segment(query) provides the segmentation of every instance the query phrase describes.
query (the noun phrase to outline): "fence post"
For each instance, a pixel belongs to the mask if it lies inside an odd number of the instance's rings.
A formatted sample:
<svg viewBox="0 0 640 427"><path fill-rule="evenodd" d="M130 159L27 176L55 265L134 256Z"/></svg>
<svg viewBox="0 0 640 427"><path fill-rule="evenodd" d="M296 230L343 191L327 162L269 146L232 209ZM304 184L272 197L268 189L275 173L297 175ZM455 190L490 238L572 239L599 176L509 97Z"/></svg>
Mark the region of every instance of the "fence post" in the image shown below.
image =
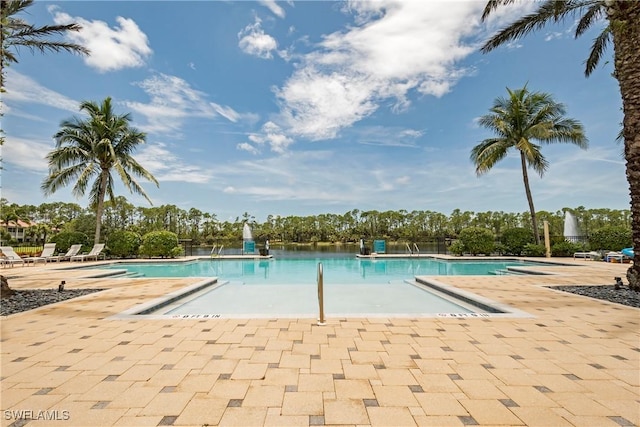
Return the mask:
<svg viewBox="0 0 640 427"><path fill-rule="evenodd" d="M550 236L549 238L549 226L548 221L545 220L543 223L544 229L545 248L546 250L546 257L549 258L551 257Z"/></svg>

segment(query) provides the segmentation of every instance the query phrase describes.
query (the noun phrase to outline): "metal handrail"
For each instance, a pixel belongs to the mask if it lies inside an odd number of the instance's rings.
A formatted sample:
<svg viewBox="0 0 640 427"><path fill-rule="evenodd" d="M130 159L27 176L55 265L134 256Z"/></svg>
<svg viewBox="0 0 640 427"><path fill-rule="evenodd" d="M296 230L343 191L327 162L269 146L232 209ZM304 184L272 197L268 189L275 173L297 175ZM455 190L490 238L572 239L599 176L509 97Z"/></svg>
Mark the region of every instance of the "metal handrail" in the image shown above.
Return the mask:
<svg viewBox="0 0 640 427"><path fill-rule="evenodd" d="M220 255L224 247L222 244L216 253L217 244L213 246L210 255L211 257L218 256Z"/></svg>
<svg viewBox="0 0 640 427"><path fill-rule="evenodd" d="M410 254L412 254L412 250L409 244L410 243L405 243L406 249L407 247L407 252Z"/></svg>
<svg viewBox="0 0 640 427"><path fill-rule="evenodd" d="M420 251L416 243L413 243L413 248L415 249L415 253L419 254L420 252Z"/></svg>
<svg viewBox="0 0 640 427"><path fill-rule="evenodd" d="M318 292L319 312L318 325L321 326L326 325L325 321L324 312L323 279L323 268L322 263L318 263L318 269L317 280Z"/></svg>

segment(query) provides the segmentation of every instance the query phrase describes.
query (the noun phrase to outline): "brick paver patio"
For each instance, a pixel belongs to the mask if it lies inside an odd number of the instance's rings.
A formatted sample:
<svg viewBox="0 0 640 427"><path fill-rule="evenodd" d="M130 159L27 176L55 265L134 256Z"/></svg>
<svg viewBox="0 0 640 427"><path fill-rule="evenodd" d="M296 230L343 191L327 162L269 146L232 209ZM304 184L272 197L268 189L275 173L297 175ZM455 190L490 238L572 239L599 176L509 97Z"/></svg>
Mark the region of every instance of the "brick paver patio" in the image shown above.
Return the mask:
<svg viewBox="0 0 640 427"><path fill-rule="evenodd" d="M443 282L508 305L533 315L528 318L327 318L327 326L316 326L316 319L209 319L205 320L109 319L112 315L199 281L195 279L88 279L88 270L58 270L66 264L1 269L13 288L54 288L64 279L68 288L104 288L108 290L1 319L1 405L3 426L118 426L293 425L462 426L466 425L595 426L631 426L640 424L640 310L548 289L544 285L577 284L613 284L613 276L624 276L626 266L599 262L565 260L576 267L554 267L554 276L438 277Z"/></svg>

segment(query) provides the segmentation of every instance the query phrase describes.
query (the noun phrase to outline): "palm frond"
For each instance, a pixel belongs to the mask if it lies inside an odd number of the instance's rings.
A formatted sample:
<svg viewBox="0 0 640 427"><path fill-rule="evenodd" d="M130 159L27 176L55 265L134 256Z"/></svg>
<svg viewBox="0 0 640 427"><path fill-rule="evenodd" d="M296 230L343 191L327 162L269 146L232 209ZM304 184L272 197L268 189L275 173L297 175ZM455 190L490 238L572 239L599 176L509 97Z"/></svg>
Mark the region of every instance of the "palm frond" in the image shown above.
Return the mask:
<svg viewBox="0 0 640 427"><path fill-rule="evenodd" d="M134 158L128 157L123 163L127 171L131 171L135 175L144 178L149 181L153 183L157 186L159 186L158 182L154 176L137 162Z"/></svg>
<svg viewBox="0 0 640 427"><path fill-rule="evenodd" d="M611 40L612 32L610 26L607 26L594 40L591 49L589 57L585 62L585 76L589 76L595 69Z"/></svg>
<svg viewBox="0 0 640 427"><path fill-rule="evenodd" d="M42 52L49 51L57 52L64 51L85 55L90 53L87 48L79 44L57 40L49 40L50 37L56 35L62 36L71 31L79 31L83 28L78 24L74 23L59 25L48 25L36 27L15 16L16 15L24 12L26 8L33 4L33 0L14 0L10 1L3 1L0 14L2 25L2 61L13 62L17 62L17 58L11 51L18 47L26 47L34 51L38 51Z"/></svg>
<svg viewBox="0 0 640 427"><path fill-rule="evenodd" d="M490 138L484 140L472 149L470 159L476 166L476 174L481 175L489 171L493 166L507 155L509 146L508 140L501 138Z"/></svg>
<svg viewBox="0 0 640 427"><path fill-rule="evenodd" d="M573 15L586 7L590 7L596 0L568 0L564 1L550 0L544 0L537 10L521 18L500 31L489 39L480 49L482 53L486 53L510 41L519 39L533 31L543 28L549 23L556 23L562 21L567 17ZM487 7L484 12L488 15L493 10L502 4L510 3L511 1L504 0L492 5L492 9L487 12Z"/></svg>
<svg viewBox="0 0 640 427"><path fill-rule="evenodd" d="M582 16L578 22L575 33L576 39L589 29L593 24L593 23L602 18L605 13L605 5L603 1L594 1L592 5L588 7L586 11Z"/></svg>
<svg viewBox="0 0 640 427"><path fill-rule="evenodd" d="M540 146L536 144L531 143L531 141L524 138L518 142L517 147L519 151L523 154L527 164L530 167L542 177L546 171L549 165L548 161L546 159L540 150Z"/></svg>
<svg viewBox="0 0 640 427"><path fill-rule="evenodd" d="M482 15L482 21L485 21L492 12L500 6L510 4L515 2L515 0L489 0L486 5Z"/></svg>

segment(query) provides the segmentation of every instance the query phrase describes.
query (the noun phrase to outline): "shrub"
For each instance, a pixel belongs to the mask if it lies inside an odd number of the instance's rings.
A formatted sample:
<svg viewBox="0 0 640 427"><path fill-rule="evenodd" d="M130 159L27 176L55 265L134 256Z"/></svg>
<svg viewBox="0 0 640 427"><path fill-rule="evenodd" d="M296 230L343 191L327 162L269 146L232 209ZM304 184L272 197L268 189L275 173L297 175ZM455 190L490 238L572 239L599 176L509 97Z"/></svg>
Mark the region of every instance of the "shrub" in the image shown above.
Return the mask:
<svg viewBox="0 0 640 427"><path fill-rule="evenodd" d="M552 245L551 250L552 256L564 257L573 256L574 253L582 250L582 245L579 243L574 243L567 241L563 241Z"/></svg>
<svg viewBox="0 0 640 427"><path fill-rule="evenodd" d="M615 226L605 226L591 234L589 238L589 246L591 250L613 250L618 251L624 248L633 247L631 230L625 227Z"/></svg>
<svg viewBox="0 0 640 427"><path fill-rule="evenodd" d="M460 256L464 253L464 246L460 240L458 240L454 242L449 246L448 250L455 255Z"/></svg>
<svg viewBox="0 0 640 427"><path fill-rule="evenodd" d="M82 244L83 250L90 247L91 243L88 236L85 233L72 231L70 232L61 232L51 237L50 242L56 243L56 252L67 252L72 245L77 244Z"/></svg>
<svg viewBox="0 0 640 427"><path fill-rule="evenodd" d="M534 239L533 233L528 229L516 227L517 228L510 228L503 231L501 242L504 246L505 250L505 254L520 256L523 254L526 244L533 243Z"/></svg>
<svg viewBox="0 0 640 427"><path fill-rule="evenodd" d="M111 232L107 240L107 245L110 255L117 257L122 257L124 258L137 255L140 246L142 242L141 236L137 233L130 231L119 230L117 231Z"/></svg>
<svg viewBox="0 0 640 427"><path fill-rule="evenodd" d="M494 242L494 248L493 252L499 255L504 255L508 253L504 244L500 242L496 242L495 244Z"/></svg>
<svg viewBox="0 0 640 427"><path fill-rule="evenodd" d="M175 233L167 231L153 231L144 235L142 239L142 244L139 248L140 255L151 257L170 257L172 258L178 256L183 252L179 245L177 236Z"/></svg>
<svg viewBox="0 0 640 427"><path fill-rule="evenodd" d="M546 254L546 249L544 245L540 244L529 243L527 244L526 244L523 250L523 254L526 256L531 257L544 257Z"/></svg>
<svg viewBox="0 0 640 427"><path fill-rule="evenodd" d="M472 255L483 254L490 255L494 249L494 235L490 230L478 227L471 227L460 231L459 238L462 243L464 248L464 252L474 254Z"/></svg>

